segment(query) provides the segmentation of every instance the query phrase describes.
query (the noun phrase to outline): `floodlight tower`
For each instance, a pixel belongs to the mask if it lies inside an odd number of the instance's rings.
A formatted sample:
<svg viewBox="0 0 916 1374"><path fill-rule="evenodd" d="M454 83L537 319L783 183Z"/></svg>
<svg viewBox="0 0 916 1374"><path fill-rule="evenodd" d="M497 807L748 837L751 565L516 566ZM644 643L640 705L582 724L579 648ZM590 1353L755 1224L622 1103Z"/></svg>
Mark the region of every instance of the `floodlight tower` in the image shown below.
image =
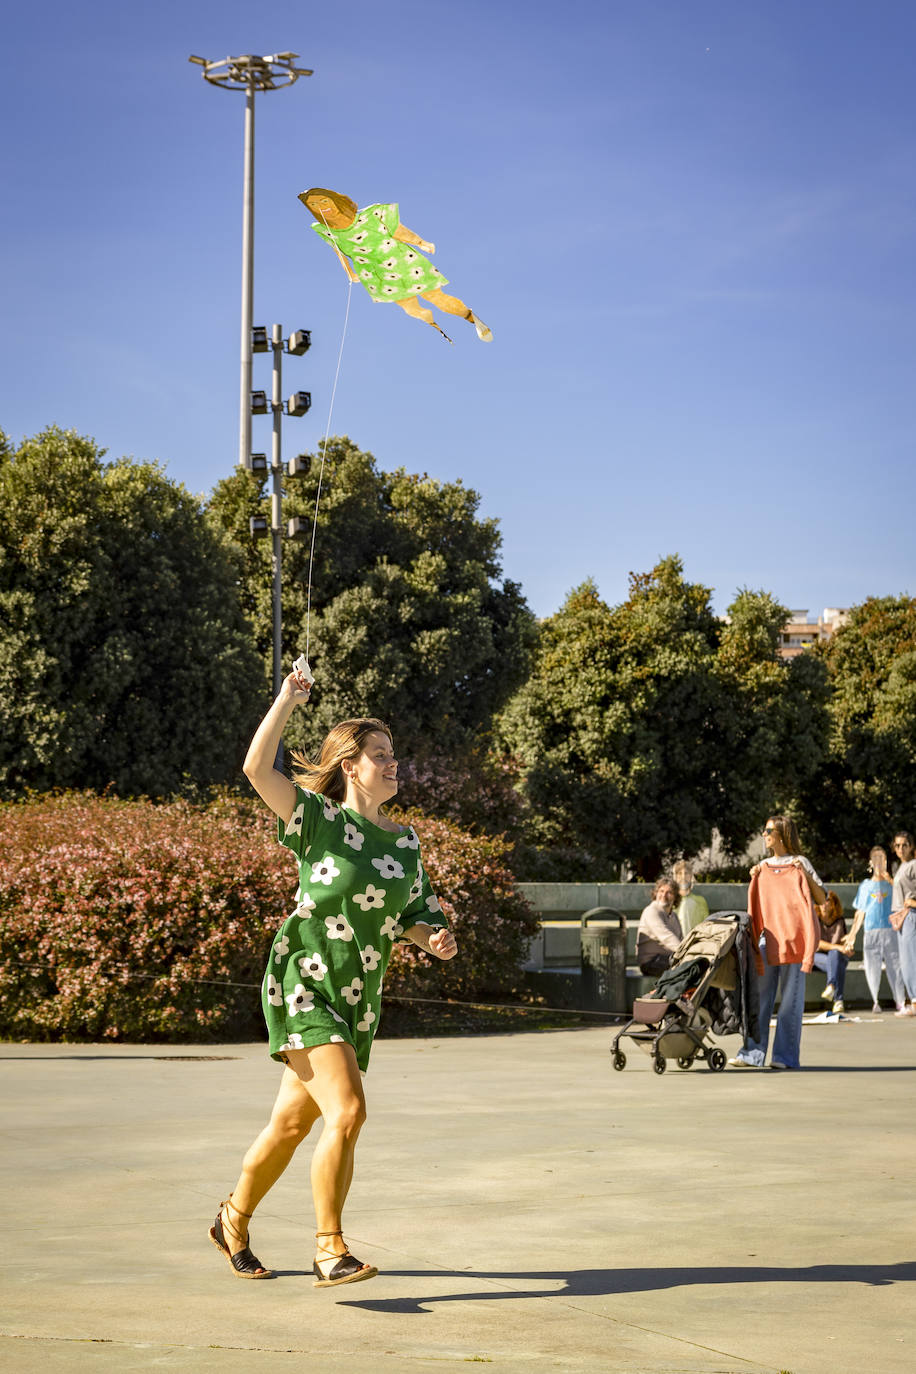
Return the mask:
<svg viewBox="0 0 916 1374"><path fill-rule="evenodd" d="M239 426L239 464L250 469L251 423L251 351L253 295L254 187L254 133L255 93L279 89L293 84L301 76L312 76L312 70L299 68L294 65L299 55L291 52L282 52L266 56L246 55L213 61L192 54L189 61L202 67L202 77L212 85L231 90L244 90L246 94L244 139L241 330L241 368Z"/></svg>

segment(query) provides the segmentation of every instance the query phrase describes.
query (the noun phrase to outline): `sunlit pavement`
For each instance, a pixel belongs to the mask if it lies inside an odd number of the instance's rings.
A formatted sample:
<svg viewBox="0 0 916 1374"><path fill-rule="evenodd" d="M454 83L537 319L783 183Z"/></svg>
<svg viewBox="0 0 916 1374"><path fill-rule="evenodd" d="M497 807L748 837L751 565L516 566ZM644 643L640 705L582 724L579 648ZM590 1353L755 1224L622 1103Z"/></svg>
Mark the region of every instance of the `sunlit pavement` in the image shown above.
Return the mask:
<svg viewBox="0 0 916 1374"><path fill-rule="evenodd" d="M670 1068L661 1076L635 1047L623 1073L611 1069L609 1030L377 1042L368 1078L369 1121L361 1139L346 1225L353 1251L382 1270L372 1282L314 1290L307 1143L259 1211L251 1229L256 1253L279 1272L268 1282L239 1281L206 1238L218 1204L232 1186L242 1152L265 1120L279 1074L262 1047L2 1045L4 1230L0 1363L7 1370L349 1371L353 1374L456 1371L478 1362L496 1371L600 1371L609 1374L721 1374L758 1370L806 1374L889 1374L916 1369L916 1249L914 1245L913 1144L916 1125L916 1023L886 1015L845 1024L805 1027L801 1073Z"/></svg>

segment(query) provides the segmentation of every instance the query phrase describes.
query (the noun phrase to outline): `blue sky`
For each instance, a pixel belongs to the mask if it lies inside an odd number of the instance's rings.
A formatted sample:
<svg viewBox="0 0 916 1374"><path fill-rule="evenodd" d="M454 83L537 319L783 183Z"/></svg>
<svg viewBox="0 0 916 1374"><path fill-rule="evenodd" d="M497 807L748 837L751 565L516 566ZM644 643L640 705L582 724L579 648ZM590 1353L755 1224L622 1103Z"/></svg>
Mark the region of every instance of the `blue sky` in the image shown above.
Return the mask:
<svg viewBox="0 0 916 1374"><path fill-rule="evenodd" d="M792 607L848 605L871 595L916 593L912 528L916 223L915 6L901 0L568 0L564 5L478 0L327 5L191 0L136 7L101 0L79 7L54 1L7 15L2 144L2 426L15 440L53 423L93 436L110 454L159 460L193 491L207 492L237 461L243 95L209 88L186 58L295 50L316 75L257 100L255 322L312 329L312 352L285 362L284 391L312 390L311 415L284 423L285 455L315 447L323 434L347 299L346 279L295 197L307 185L331 185L361 202L398 200L404 223L438 244L435 261L496 334L489 346L456 321L451 348L430 329L354 289L332 427L394 466L472 485L503 530L504 573L520 582L537 614L547 615L588 575L611 603L625 598L628 575L675 551L723 610L739 586L765 587ZM269 448L269 422L254 420L254 448ZM269 361L255 358L255 385L269 386Z"/></svg>

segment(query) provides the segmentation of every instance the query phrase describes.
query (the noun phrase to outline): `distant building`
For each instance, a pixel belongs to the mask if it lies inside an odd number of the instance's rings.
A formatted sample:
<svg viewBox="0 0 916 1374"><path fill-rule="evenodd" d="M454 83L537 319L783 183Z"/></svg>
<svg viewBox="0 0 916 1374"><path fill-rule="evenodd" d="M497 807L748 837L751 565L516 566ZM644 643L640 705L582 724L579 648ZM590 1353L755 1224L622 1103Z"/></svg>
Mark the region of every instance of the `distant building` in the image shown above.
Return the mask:
<svg viewBox="0 0 916 1374"><path fill-rule="evenodd" d="M778 652L781 657L786 659L793 658L816 643L826 641L846 620L849 613L848 608L833 608L824 608L823 614L816 620L811 620L808 609L792 609L790 619L781 630Z"/></svg>

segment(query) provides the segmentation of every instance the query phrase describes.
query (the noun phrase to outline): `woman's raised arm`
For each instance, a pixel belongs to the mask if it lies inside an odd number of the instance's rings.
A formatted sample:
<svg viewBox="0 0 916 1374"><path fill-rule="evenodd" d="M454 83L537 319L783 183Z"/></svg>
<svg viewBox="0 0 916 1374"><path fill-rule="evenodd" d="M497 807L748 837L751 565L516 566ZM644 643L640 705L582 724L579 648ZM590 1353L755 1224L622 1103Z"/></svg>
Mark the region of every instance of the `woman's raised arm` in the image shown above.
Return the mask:
<svg viewBox="0 0 916 1374"><path fill-rule="evenodd" d="M260 724L250 744L243 766L243 771L254 788L272 811L286 823L290 821L295 805L296 791L293 783L274 766L284 726L296 705L309 699L310 685L302 673L295 669L283 681L279 694Z"/></svg>

